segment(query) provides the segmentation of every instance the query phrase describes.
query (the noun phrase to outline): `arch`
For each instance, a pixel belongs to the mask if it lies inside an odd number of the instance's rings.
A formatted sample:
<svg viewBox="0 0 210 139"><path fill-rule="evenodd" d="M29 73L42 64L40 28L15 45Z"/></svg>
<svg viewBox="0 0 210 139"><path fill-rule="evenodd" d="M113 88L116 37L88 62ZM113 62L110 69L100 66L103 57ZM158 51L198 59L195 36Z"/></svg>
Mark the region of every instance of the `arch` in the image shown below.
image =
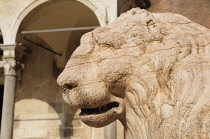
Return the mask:
<svg viewBox="0 0 210 139"><path fill-rule="evenodd" d="M36 8L48 2L50 2L50 0L44 0L40 1L41 0L37 1L36 1L32 3L22 11L16 20L12 30L11 38L11 42L16 43L16 38L18 31L19 28L21 23L28 14ZM100 24L100 26L104 26L106 25L105 16L99 11L95 5L88 0L74 0L79 2L84 5L87 6L90 10L94 11L93 12L96 16Z"/></svg>

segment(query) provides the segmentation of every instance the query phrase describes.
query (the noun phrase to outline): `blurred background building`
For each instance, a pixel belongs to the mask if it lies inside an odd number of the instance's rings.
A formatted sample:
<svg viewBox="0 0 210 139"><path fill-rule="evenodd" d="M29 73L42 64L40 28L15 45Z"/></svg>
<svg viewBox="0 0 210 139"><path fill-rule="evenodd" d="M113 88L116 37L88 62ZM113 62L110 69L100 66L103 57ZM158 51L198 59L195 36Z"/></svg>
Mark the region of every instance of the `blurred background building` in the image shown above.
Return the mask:
<svg viewBox="0 0 210 139"><path fill-rule="evenodd" d="M81 36L85 33L114 21L119 15L135 7L139 7L154 12L171 12L180 14L185 16L193 21L210 28L210 0L116 0L1 0L0 3L0 91L0 105L1 127L1 139L80 139L124 139L124 130L122 126L118 121L104 128L92 128L85 125L80 121L78 116L79 110L70 107L63 102L61 90L56 83L57 76L61 73L66 63L75 49L79 46Z"/></svg>

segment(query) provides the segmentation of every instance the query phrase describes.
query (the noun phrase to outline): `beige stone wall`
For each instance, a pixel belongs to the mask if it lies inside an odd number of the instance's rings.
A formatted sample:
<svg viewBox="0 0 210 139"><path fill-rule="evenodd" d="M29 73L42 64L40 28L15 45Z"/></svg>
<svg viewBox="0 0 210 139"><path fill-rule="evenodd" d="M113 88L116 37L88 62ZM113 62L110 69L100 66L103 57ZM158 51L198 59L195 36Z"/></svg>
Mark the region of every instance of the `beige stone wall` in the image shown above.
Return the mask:
<svg viewBox="0 0 210 139"><path fill-rule="evenodd" d="M24 71L22 75L22 80L21 84L18 84L16 95L15 113L14 126L14 139L23 138L34 138L59 137L64 131L62 125L63 116L62 112L65 106L62 102L61 94L59 94L59 89L55 82L56 78L56 72L53 67L53 63L54 55L36 46L30 46L31 48L32 54L25 59L24 58L25 67Z"/></svg>
<svg viewBox="0 0 210 139"><path fill-rule="evenodd" d="M208 28L210 28L210 1L208 0L151 0L151 6L149 9L149 11L154 12L170 12L180 14L184 16L185 16L193 21L202 25Z"/></svg>

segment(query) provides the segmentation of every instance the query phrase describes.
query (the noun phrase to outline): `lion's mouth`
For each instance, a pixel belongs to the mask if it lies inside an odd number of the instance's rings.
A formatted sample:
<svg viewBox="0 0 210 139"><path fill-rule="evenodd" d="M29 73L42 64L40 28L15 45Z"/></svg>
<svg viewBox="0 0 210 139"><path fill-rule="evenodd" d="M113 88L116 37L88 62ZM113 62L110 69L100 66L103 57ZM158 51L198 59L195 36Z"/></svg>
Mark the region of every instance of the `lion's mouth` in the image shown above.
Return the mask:
<svg viewBox="0 0 210 139"><path fill-rule="evenodd" d="M88 115L99 114L104 113L110 110L115 107L119 107L119 103L115 102L110 102L112 103L109 103L103 106L96 108L88 108L86 109L82 108L81 111L80 116L84 116Z"/></svg>

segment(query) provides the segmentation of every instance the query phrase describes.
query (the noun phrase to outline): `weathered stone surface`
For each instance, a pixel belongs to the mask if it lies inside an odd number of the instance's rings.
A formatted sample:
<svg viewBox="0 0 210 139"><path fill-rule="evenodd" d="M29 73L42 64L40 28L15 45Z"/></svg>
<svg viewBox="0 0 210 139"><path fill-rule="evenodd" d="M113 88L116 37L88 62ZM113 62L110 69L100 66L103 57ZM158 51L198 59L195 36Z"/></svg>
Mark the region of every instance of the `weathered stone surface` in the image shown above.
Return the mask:
<svg viewBox="0 0 210 139"><path fill-rule="evenodd" d="M81 108L80 119L89 126L98 127L104 126L118 119L122 122L126 130L126 135L128 139L138 139L151 138L158 139L185 138L189 139L194 138L210 138L210 38L210 30L195 23L180 15L168 13L151 13L145 10L134 9L121 16L113 23L86 34L82 37L81 44L73 54L66 66L63 72L58 79L58 84L64 88L64 99L70 106Z"/></svg>

